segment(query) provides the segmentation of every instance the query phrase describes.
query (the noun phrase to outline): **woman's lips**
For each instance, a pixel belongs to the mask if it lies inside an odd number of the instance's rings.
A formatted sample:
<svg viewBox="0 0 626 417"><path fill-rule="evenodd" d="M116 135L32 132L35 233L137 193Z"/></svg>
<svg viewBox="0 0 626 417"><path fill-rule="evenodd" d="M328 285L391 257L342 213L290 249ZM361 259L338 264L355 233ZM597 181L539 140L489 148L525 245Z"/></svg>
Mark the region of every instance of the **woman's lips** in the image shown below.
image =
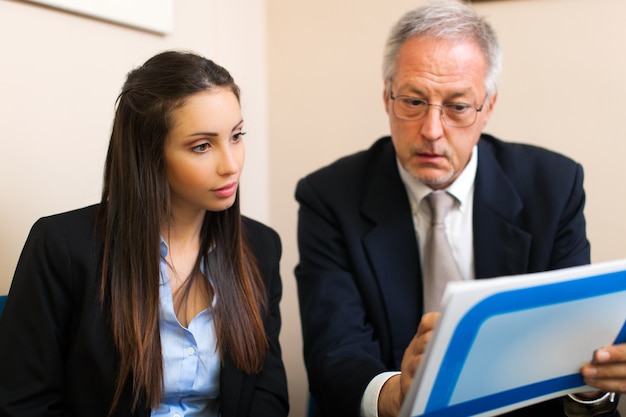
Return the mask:
<svg viewBox="0 0 626 417"><path fill-rule="evenodd" d="M228 184L225 186L218 189L213 190L214 194L218 196L219 197L226 198L231 196L236 192L238 184L237 182L233 182L233 183Z"/></svg>

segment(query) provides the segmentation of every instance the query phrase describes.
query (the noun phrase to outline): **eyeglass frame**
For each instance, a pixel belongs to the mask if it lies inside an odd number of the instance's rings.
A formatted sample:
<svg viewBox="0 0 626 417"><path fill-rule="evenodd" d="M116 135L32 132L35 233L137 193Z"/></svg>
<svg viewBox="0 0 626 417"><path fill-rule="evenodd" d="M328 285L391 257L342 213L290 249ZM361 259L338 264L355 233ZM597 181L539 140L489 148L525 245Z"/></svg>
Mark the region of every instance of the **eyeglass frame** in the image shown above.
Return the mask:
<svg viewBox="0 0 626 417"><path fill-rule="evenodd" d="M426 100L420 99L420 98L408 95L402 95L394 96L393 90L390 90L390 99L393 101L392 106L392 111L395 117L401 120L410 121L417 121L423 119L428 113L428 107L437 107L440 111L440 117L443 122L450 127L461 128L469 127L475 124L477 120L478 115L483 109L488 96L486 93L483 103L480 107L467 103L456 103L456 105L466 105L471 108L475 110L474 116L475 114L474 120L470 124L458 126L449 123L444 116L444 107L448 104L453 104L455 103L434 104L430 103ZM410 98L422 102L426 104L427 108L423 115L419 118L409 119L398 116L395 109L395 100L398 98Z"/></svg>

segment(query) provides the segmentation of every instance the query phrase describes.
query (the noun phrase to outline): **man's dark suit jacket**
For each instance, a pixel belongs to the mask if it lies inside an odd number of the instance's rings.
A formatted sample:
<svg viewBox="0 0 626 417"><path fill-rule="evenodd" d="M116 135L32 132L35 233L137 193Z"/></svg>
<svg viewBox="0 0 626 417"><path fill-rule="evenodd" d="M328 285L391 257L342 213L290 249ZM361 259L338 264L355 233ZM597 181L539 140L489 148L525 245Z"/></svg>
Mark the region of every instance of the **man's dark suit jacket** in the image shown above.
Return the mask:
<svg viewBox="0 0 626 417"><path fill-rule="evenodd" d="M299 203L298 238L300 258L296 271L304 341L304 354L311 392L326 416L358 416L362 394L373 377L384 371L399 370L403 353L415 333L423 311L420 259L408 196L399 175L393 146L389 137L379 140L368 150L344 158L305 177L297 185L296 198ZM478 279L550 270L590 263L590 248L585 232L583 177L582 167L566 157L537 147L503 142L487 135L482 135L478 145L478 166L475 181L473 218L475 273ZM562 415L560 399L520 412L524 416Z"/></svg>
<svg viewBox="0 0 626 417"><path fill-rule="evenodd" d="M0 325L0 416L22 417L67 416L106 416L110 408L118 365L118 357L110 335L107 314L100 309L99 298L101 244L94 237L94 220L96 205L76 211L41 219L33 226L20 258ZM282 290L279 268L281 245L278 235L269 228L249 219L244 219L244 225L267 289L269 310L265 323L269 346L264 369L256 375L247 375L237 370L226 352L220 376L221 416L288 416L288 404L286 378L278 339L281 323L279 306ZM144 402L135 413L130 413L131 391L127 387L113 416L147 416L151 413Z"/></svg>

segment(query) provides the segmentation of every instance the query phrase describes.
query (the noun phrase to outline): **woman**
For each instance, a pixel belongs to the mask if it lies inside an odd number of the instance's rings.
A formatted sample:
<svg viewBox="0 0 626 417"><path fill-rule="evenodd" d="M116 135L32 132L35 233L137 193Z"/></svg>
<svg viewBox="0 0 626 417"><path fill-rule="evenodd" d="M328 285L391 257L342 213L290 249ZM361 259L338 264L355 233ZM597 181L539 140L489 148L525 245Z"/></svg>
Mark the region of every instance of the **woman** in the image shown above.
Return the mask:
<svg viewBox="0 0 626 417"><path fill-rule="evenodd" d="M163 52L129 74L118 101L106 163L101 204L38 220L32 229L19 260L0 327L0 416L287 416L288 410L286 379L279 346L281 282L279 277L280 239L273 230L240 215L238 186L244 160L243 127L238 88L225 68L192 53Z"/></svg>

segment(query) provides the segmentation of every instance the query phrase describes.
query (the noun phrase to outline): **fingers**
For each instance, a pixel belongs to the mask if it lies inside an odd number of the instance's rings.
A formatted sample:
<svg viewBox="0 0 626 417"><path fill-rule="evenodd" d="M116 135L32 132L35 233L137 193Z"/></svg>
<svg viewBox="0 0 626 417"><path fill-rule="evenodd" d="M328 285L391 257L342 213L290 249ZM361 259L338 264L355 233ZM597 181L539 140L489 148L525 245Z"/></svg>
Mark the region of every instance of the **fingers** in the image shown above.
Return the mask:
<svg viewBox="0 0 626 417"><path fill-rule="evenodd" d="M434 312L430 312L423 315L419 325L416 337L417 337L428 332L431 332L434 328L440 316L440 313Z"/></svg>
<svg viewBox="0 0 626 417"><path fill-rule="evenodd" d="M594 353L593 362L582 367L581 373L585 382L591 386L605 391L626 392L626 344L620 344L599 349Z"/></svg>
<svg viewBox="0 0 626 417"><path fill-rule="evenodd" d="M439 317L439 313L427 313L422 317L416 334L411 341L405 353L405 357L409 356L414 358L423 354L431 338L434 327Z"/></svg>
<svg viewBox="0 0 626 417"><path fill-rule="evenodd" d="M626 362L626 344L618 344L616 345L609 346L596 350L594 353L594 362L598 363L621 362Z"/></svg>
<svg viewBox="0 0 626 417"><path fill-rule="evenodd" d="M617 392L622 394L626 393L626 380L622 379L610 379L592 378L584 377L583 379L586 384L594 388L604 392Z"/></svg>
<svg viewBox="0 0 626 417"><path fill-rule="evenodd" d="M626 392L626 363L617 363L613 364L597 365L588 364L584 366L581 371L585 383L595 388L605 391Z"/></svg>
<svg viewBox="0 0 626 417"><path fill-rule="evenodd" d="M408 390L411 384L414 375L417 370L422 359L427 346L431 339L433 330L440 315L439 313L427 313L422 317L416 334L405 351L401 365L401 375L400 385L403 397Z"/></svg>

